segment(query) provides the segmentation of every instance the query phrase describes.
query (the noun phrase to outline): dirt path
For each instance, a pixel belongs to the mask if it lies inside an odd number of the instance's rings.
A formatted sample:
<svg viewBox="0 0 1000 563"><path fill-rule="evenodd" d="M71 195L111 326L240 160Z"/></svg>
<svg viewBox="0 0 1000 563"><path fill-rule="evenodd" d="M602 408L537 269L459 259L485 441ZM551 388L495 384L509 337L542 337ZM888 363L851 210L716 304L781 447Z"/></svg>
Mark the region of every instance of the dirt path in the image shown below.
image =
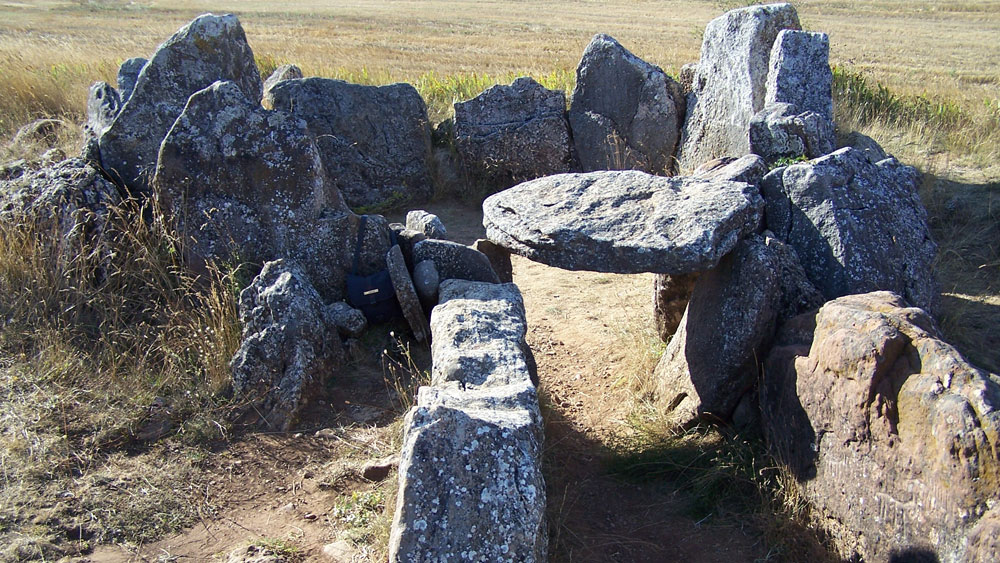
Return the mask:
<svg viewBox="0 0 1000 563"><path fill-rule="evenodd" d="M652 276L625 276L558 270L514 256L514 278L524 297L529 328L528 340L538 363L541 397L546 418L545 475L548 490L551 562L677 562L694 563L753 561L765 552L758 538L736 528L697 522L684 514L684 501L669 484L637 485L610 475L606 466L614 441L629 432L627 420L633 405L626 368L637 351L626 336L630 328L650 322ZM313 420L311 429L296 435L248 436L206 462L206 504L214 508L187 531L131 553L115 548L100 548L88 559L93 562L227 560L232 550L253 540L260 544L283 538L298 547L298 560L373 561L373 553L360 548L337 559L323 554L323 546L337 540L336 510L342 511L345 493L360 498L378 494L380 485L359 477L363 460L393 454L392 428L387 428L391 407L380 374L360 372L350 384L337 387L325 415ZM455 204L427 205L428 210L439 215L449 230L449 238L467 244L484 235L479 210ZM314 436L315 428L337 429L325 437Z"/></svg>

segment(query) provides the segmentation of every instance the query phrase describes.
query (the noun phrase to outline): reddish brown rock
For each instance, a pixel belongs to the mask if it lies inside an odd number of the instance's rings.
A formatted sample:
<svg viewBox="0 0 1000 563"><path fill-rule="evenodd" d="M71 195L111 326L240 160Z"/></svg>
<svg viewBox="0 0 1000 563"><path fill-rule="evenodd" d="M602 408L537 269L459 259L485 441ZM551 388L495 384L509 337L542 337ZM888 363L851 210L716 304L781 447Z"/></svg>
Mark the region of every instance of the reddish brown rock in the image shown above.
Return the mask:
<svg viewBox="0 0 1000 563"><path fill-rule="evenodd" d="M767 359L761 401L769 445L794 471L816 515L847 559L858 555L866 561L885 561L904 554L933 552L939 561L980 561L978 554L995 552L994 520L983 517L1000 496L1000 434L1000 378L968 364L953 347L942 341L930 316L921 309L907 307L902 298L888 291L842 297L823 306L817 314L800 315L785 325Z"/></svg>

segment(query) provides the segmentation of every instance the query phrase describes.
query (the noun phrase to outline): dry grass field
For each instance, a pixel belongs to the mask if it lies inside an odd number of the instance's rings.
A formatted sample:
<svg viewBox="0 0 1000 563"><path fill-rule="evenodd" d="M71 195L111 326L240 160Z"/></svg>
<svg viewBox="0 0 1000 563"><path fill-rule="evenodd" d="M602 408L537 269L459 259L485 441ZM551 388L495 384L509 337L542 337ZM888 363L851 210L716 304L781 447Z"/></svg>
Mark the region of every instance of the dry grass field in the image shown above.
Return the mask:
<svg viewBox="0 0 1000 563"><path fill-rule="evenodd" d="M88 264L55 264L37 245L30 228L0 230L0 561L47 560L89 551L95 542L140 545L185 527L227 514L219 495L261 495L265 502L286 502L278 483L291 472L314 474L313 483L335 483L334 490L306 490L305 496L334 500L346 533L373 560L384 559L385 528L393 494L391 484L360 484L349 477L365 459L398 448L398 426L382 426L355 440L358 427L344 427L330 440L259 435L237 443L226 415L237 407L226 393L227 361L238 341L234 288L240 285L239 272L221 271L207 284L193 282L177 264L170 233L158 224L122 227L132 235L114 261L108 291L94 292L74 277ZM88 88L97 79L114 83L119 63L133 56L150 56L160 42L201 12L238 13L263 73L285 62L298 64L306 74L374 84L407 81L417 85L435 122L448 118L453 101L470 98L489 86L527 73L549 87L572 90L578 57L594 33L609 33L639 56L675 74L683 64L697 60L704 24L724 11L749 2L676 0L485 0L221 1L0 0L0 162L37 155L42 148L9 143L17 128L39 117L59 117L82 125ZM944 333L976 364L1000 372L1000 76L1000 1L804 0L795 3L804 28L830 34L838 129L864 131L905 162L925 172L922 197L940 248L936 268L943 295L938 319ZM649 292L629 286L628 302L615 305L636 321L617 330L621 350L638 347L649 353L619 358L614 368L646 371L662 348L649 345L645 314ZM169 400L178 424L170 438L151 445L133 440L156 396ZM553 325L537 342L558 341L571 313L554 305L528 314ZM383 384L379 361L359 367L377 374L371 401L386 401L387 386L409 385L391 372ZM283 533L260 541L292 562L307 556ZM797 560L794 552L782 556L769 537L763 560ZM559 341L552 365L580 360ZM582 383L567 382L546 392L590 392ZM78 134L61 140L68 154L79 150ZM307 533L327 534L315 523L294 522ZM572 551L562 551L554 546L553 561L572 561ZM611 291L605 278L594 278L592 291ZM372 350L392 349L393 342L365 342ZM288 517L274 505L266 510L267 519ZM257 475L245 491L233 475L248 479ZM741 450L712 451L719 460ZM730 481L717 465L709 470ZM546 278L537 287L556 287ZM400 413L400 404L382 410Z"/></svg>

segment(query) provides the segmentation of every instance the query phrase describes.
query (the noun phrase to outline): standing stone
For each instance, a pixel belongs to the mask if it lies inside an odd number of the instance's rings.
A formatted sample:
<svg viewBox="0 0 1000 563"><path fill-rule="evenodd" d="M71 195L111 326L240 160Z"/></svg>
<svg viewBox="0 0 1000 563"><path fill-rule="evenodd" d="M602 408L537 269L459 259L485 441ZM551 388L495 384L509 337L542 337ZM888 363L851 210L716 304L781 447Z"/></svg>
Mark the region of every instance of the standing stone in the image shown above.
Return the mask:
<svg viewBox="0 0 1000 563"><path fill-rule="evenodd" d="M196 265L207 260L235 259L257 263L282 257L296 260L324 298L331 301L343 298L345 275L352 267L360 218L349 211L327 174L304 122L287 114L263 109L233 82L220 82L193 95L162 145L152 187L178 222L177 229L184 238L187 262ZM361 274L365 276L383 268L389 237L384 218L370 216L362 245Z"/></svg>
<svg viewBox="0 0 1000 563"><path fill-rule="evenodd" d="M684 101L681 86L657 67L641 60L608 35L595 35L585 50L577 69L577 76L569 117L575 147L583 170L635 169L656 174L666 174L674 169L673 159L684 114Z"/></svg>
<svg viewBox="0 0 1000 563"><path fill-rule="evenodd" d="M744 240L713 269L698 277L682 320L654 372L659 402L673 422L687 426L700 420L729 422L743 396L754 387L758 373L758 363L774 331L780 297L779 262L760 236Z"/></svg>
<svg viewBox="0 0 1000 563"><path fill-rule="evenodd" d="M413 248L413 257L414 263L419 263L425 260L433 261L441 280L450 279L457 279L493 283L500 283L498 276L493 270L487 257L473 248L455 242L432 239L427 239L416 244Z"/></svg>
<svg viewBox="0 0 1000 563"><path fill-rule="evenodd" d="M617 273L655 273L682 274L712 269L741 237L756 231L761 219L762 201L756 187L740 182L713 181L687 177L666 178L637 171L605 171L582 174L562 174L530 181L491 196L483 202L484 222L488 239L512 252L533 260L564 269Z"/></svg>
<svg viewBox="0 0 1000 563"><path fill-rule="evenodd" d="M937 251L927 224L927 215L918 195L919 173L911 167L902 165L892 158L873 163L865 151L846 147L819 159L773 170L761 181L766 203L766 224L779 240L786 242L796 250L810 280L827 299L877 290L889 290L899 293L912 304L932 311L938 294L931 267Z"/></svg>
<svg viewBox="0 0 1000 563"><path fill-rule="evenodd" d="M699 273L673 275L661 274L656 275L654 282L654 324L661 341L666 342L674 335L682 320Z"/></svg>
<svg viewBox="0 0 1000 563"><path fill-rule="evenodd" d="M124 104L131 96L143 67L147 64L148 60L141 57L135 57L127 60L122 63L117 74L117 85L118 91L121 97L121 103Z"/></svg>
<svg viewBox="0 0 1000 563"><path fill-rule="evenodd" d="M114 120L121 108L121 102L118 91L106 82L96 82L90 87L87 105L87 117L86 130L88 135L98 137Z"/></svg>
<svg viewBox="0 0 1000 563"><path fill-rule="evenodd" d="M429 339L429 330L428 321L424 313L401 251L398 245L393 245L389 250L386 257L387 268L402 312L418 342L423 342Z"/></svg>
<svg viewBox="0 0 1000 563"><path fill-rule="evenodd" d="M792 471L813 512L845 560L882 561L993 561L993 557L979 558L996 551L996 505L1000 468L997 438L1000 433L1000 377L970 366L953 347L942 341L931 317L888 291L842 297L785 324L767 358L761 398L768 445ZM907 559L902 554L924 552L923 559Z"/></svg>
<svg viewBox="0 0 1000 563"><path fill-rule="evenodd" d="M323 163L349 206L362 212L385 208L395 208L429 199L433 191L430 172L431 140L426 106L414 87L408 84L394 84L380 87L359 85L325 78L306 78L280 81L269 92L267 103L276 110L286 112L306 121L320 151Z"/></svg>
<svg viewBox="0 0 1000 563"><path fill-rule="evenodd" d="M827 34L787 29L779 32L771 50L766 84L765 105L784 103L792 104L799 112L813 112L832 123L833 117L832 84L833 77L829 62L829 40Z"/></svg>
<svg viewBox="0 0 1000 563"><path fill-rule="evenodd" d="M284 431L293 427L303 406L315 397L345 359L336 327L326 323L322 300L299 267L293 261L279 260L266 263L261 272L240 295L239 312L243 329L241 345L231 362L235 392L245 395L253 401L254 411L260 414L262 424L269 428Z"/></svg>
<svg viewBox="0 0 1000 563"><path fill-rule="evenodd" d="M765 88L772 45L781 29L800 29L797 13L790 3L746 7L733 10L711 21L706 28L703 39L700 59L694 78L693 91L689 98L680 152L680 170L690 170L707 161L720 156L742 156L749 152L747 130L750 119L765 106Z"/></svg>
<svg viewBox="0 0 1000 563"><path fill-rule="evenodd" d="M293 64L287 64L277 67L267 79L263 82L263 100L267 108L267 103L270 92L277 83L286 80L299 79L304 78L303 74L300 68Z"/></svg>
<svg viewBox="0 0 1000 563"><path fill-rule="evenodd" d="M800 113L794 106L784 103L777 103L766 106L751 119L748 132L750 151L761 157L770 164L782 158L805 157L809 159L817 158L834 151L836 143L833 121L811 111Z"/></svg>
<svg viewBox="0 0 1000 563"><path fill-rule="evenodd" d="M412 210L407 213L406 218L406 229L414 230L424 233L427 238L445 239L447 236L447 231L442 221L435 215L422 210Z"/></svg>
<svg viewBox="0 0 1000 563"><path fill-rule="evenodd" d="M205 14L197 18L176 33L160 46L139 74L134 90L111 125L99 138L100 155L105 171L133 192L146 192L154 172L160 145L192 94L210 86L217 81L232 81L250 101L259 105L262 86L252 51L236 16Z"/></svg>
<svg viewBox="0 0 1000 563"><path fill-rule="evenodd" d="M572 164L571 143L566 115L566 101L562 91L548 90L529 77L520 77L509 86L501 85L493 86L471 100L454 104L455 114L454 128L456 149L470 178L485 185L491 192L509 187L520 182L557 173L570 171Z"/></svg>

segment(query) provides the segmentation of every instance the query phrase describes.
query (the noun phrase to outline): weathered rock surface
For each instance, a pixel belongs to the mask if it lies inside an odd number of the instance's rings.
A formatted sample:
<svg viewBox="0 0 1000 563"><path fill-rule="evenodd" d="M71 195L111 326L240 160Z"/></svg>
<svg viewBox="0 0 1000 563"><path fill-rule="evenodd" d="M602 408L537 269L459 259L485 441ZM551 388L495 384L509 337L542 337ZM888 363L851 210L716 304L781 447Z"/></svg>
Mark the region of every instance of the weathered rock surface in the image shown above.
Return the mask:
<svg viewBox="0 0 1000 563"><path fill-rule="evenodd" d="M699 273L673 275L659 274L654 278L653 308L654 324L661 341L666 342L674 335L682 319Z"/></svg>
<svg viewBox="0 0 1000 563"><path fill-rule="evenodd" d="M741 156L748 153L747 128L751 117L763 108L765 103L765 91L771 50L778 33L784 29L799 29L798 15L792 5L784 3L735 9L713 20L707 25L703 38L700 60L694 78L693 91L689 98L679 157L681 170L690 170L707 161L722 156Z"/></svg>
<svg viewBox="0 0 1000 563"><path fill-rule="evenodd" d="M933 549L935 561L988 561L978 554L996 552L996 535L984 540L983 531L996 529L995 515L985 515L996 502L1000 485L1000 456L997 443L1000 430L1000 378L969 365L955 349L941 340L932 320L923 310L908 307L901 297L885 291L844 297L825 304L818 313L794 318L780 333L767 360L761 399L769 444L798 476L802 490L846 559L857 553L866 561L884 561L915 548Z"/></svg>
<svg viewBox="0 0 1000 563"><path fill-rule="evenodd" d="M581 174L556 175L527 182L489 197L483 203L485 228L491 241L529 259L565 269L618 273L654 273L683 274L711 269L744 236L757 230L762 214L762 201L755 186L737 182L718 182L686 177L665 178L636 171L606 171Z"/></svg>
<svg viewBox="0 0 1000 563"><path fill-rule="evenodd" d="M279 430L287 430L295 425L299 413L304 405L310 401L343 362L344 354L336 327L326 322L323 301L300 268L291 260L278 260L267 263L251 285L241 292L239 309L243 332L241 345L231 362L235 390L253 400L255 412L260 413L262 425Z"/></svg>
<svg viewBox="0 0 1000 563"><path fill-rule="evenodd" d="M473 181L482 183L492 190L507 188L520 182L548 175L570 171L573 163L569 127L566 117L566 101L562 91L548 90L529 77L517 78L511 85L495 85L471 100L454 104L455 112L454 130L456 147L467 174Z"/></svg>
<svg viewBox="0 0 1000 563"><path fill-rule="evenodd" d="M763 231L764 242L768 249L777 257L778 269L777 273L780 285L777 318L779 324L787 320L804 313L817 310L826 300L816 287L810 281L794 248L776 239L771 231Z"/></svg>
<svg viewBox="0 0 1000 563"><path fill-rule="evenodd" d="M258 263L284 257L296 260L324 298L333 301L343 298L345 276L352 266L360 218L349 211L324 169L317 150L302 121L282 112L267 111L250 98L233 82L220 82L193 95L164 141L152 185L178 222L178 230L186 240L187 261L196 266L202 261L232 258ZM383 268L389 240L385 219L375 216L369 218L362 250L361 275L367 275Z"/></svg>
<svg viewBox="0 0 1000 563"><path fill-rule="evenodd" d="M370 208L396 207L429 199L433 191L429 166L431 149L430 128L425 104L414 87L408 84L394 84L380 87L359 85L325 78L307 78L280 81L269 91L267 102L274 109L289 113L306 121L320 151L323 163L348 204L359 211Z"/></svg>
<svg viewBox="0 0 1000 563"><path fill-rule="evenodd" d="M116 80L118 92L120 96L121 103L124 104L131 96L143 67L147 64L148 60L141 57L134 57L123 62L119 68Z"/></svg>
<svg viewBox="0 0 1000 563"><path fill-rule="evenodd" d="M417 341L422 343L430 337L428 323L402 253L398 245L393 245L389 250L386 257L386 262L396 297L404 317L408 323Z"/></svg>
<svg viewBox="0 0 1000 563"><path fill-rule="evenodd" d="M9 180L0 180L0 221L18 225L31 225L41 233L47 232L53 234L43 242L56 246L55 251L67 264L76 259L83 248L92 253L110 255L111 250L105 237L111 207L119 203L121 198L117 188L103 177L97 169L80 159L74 158L33 171L25 171ZM94 273L99 278L104 275L100 272Z"/></svg>
<svg viewBox="0 0 1000 563"><path fill-rule="evenodd" d="M410 210L406 216L406 229L422 232L428 238L445 239L447 236L447 231L443 223L438 216L422 210Z"/></svg>
<svg viewBox="0 0 1000 563"><path fill-rule="evenodd" d="M134 192L145 192L154 171L161 142L185 107L190 96L218 81L232 81L249 100L256 104L260 102L262 85L252 52L237 18L232 15L219 16L206 14L195 19L161 45L139 73L134 89L111 126L101 135L99 142L101 160L106 171Z"/></svg>
<svg viewBox="0 0 1000 563"><path fill-rule="evenodd" d="M787 29L778 33L771 50L766 83L765 106L780 103L788 103L802 112L813 112L831 123L833 119L832 83L833 78L829 62L829 40L826 34Z"/></svg>
<svg viewBox="0 0 1000 563"><path fill-rule="evenodd" d="M757 185L768 171L767 163L761 157L755 154L750 154L739 158L725 157L713 160L700 166L694 171L693 175L699 178L716 181L734 181Z"/></svg>
<svg viewBox="0 0 1000 563"><path fill-rule="evenodd" d="M356 338L360 336L367 327L367 320L363 312L350 306L346 301L335 301L325 306L323 311L324 319L329 326L334 326L342 336Z"/></svg>
<svg viewBox="0 0 1000 563"><path fill-rule="evenodd" d="M583 171L618 169L636 169L651 173L668 173L673 170L673 158L679 137L685 104L681 86L657 67L641 60L608 35L599 34L592 39L585 50L577 69L577 78L569 114L574 144Z"/></svg>
<svg viewBox="0 0 1000 563"><path fill-rule="evenodd" d="M90 87L87 104L87 118L86 127L88 135L99 136L111 124L121 108L121 101L118 91L106 82L96 82Z"/></svg>
<svg viewBox="0 0 1000 563"><path fill-rule="evenodd" d="M770 164L782 158L792 158L802 156L811 159L833 152L836 145L833 121L811 111L799 113L793 105L783 103L768 105L752 117L749 126L749 150Z"/></svg>
<svg viewBox="0 0 1000 563"><path fill-rule="evenodd" d="M780 266L778 258L764 243L762 236L742 240L714 269L699 275L683 317L654 372L658 399L672 421L682 425L689 425L700 420L729 422L742 397L754 387L758 373L758 362L774 331L779 306Z"/></svg>
<svg viewBox="0 0 1000 563"><path fill-rule="evenodd" d="M414 263L419 263L425 260L433 261L441 280L456 279L494 283L500 283L498 276L493 270L487 257L474 249L455 242L432 239L427 239L416 244L413 248L413 257Z"/></svg>
<svg viewBox="0 0 1000 563"><path fill-rule="evenodd" d="M448 279L441 285L441 303L432 314L433 348L432 386L420 388L416 406L406 415L403 451L399 468L400 487L390 541L390 562L462 560L481 561L539 562L547 559L547 528L545 522L545 488L541 470L541 419L532 378L533 362L524 339L526 327L521 295L513 284L491 284Z"/></svg>
<svg viewBox="0 0 1000 563"><path fill-rule="evenodd" d="M915 306L933 310L937 292L931 268L936 252L927 224L926 214L918 195L919 175L917 171L892 159L873 163L864 151L849 147L815 160L772 170L761 183L766 202L766 224L778 239L786 242L796 250L810 280L827 299L876 290L896 291Z"/></svg>
<svg viewBox="0 0 1000 563"><path fill-rule="evenodd" d="M298 79L305 78L300 68L293 64L286 64L277 67L263 83L263 101L268 109L273 109L268 106L269 101L269 93L277 83L286 80Z"/></svg>
<svg viewBox="0 0 1000 563"><path fill-rule="evenodd" d="M412 277L416 292L421 301L424 306L425 310L430 311L437 302L440 283L441 279L437 271L435 264L432 260L423 260L415 265Z"/></svg>

